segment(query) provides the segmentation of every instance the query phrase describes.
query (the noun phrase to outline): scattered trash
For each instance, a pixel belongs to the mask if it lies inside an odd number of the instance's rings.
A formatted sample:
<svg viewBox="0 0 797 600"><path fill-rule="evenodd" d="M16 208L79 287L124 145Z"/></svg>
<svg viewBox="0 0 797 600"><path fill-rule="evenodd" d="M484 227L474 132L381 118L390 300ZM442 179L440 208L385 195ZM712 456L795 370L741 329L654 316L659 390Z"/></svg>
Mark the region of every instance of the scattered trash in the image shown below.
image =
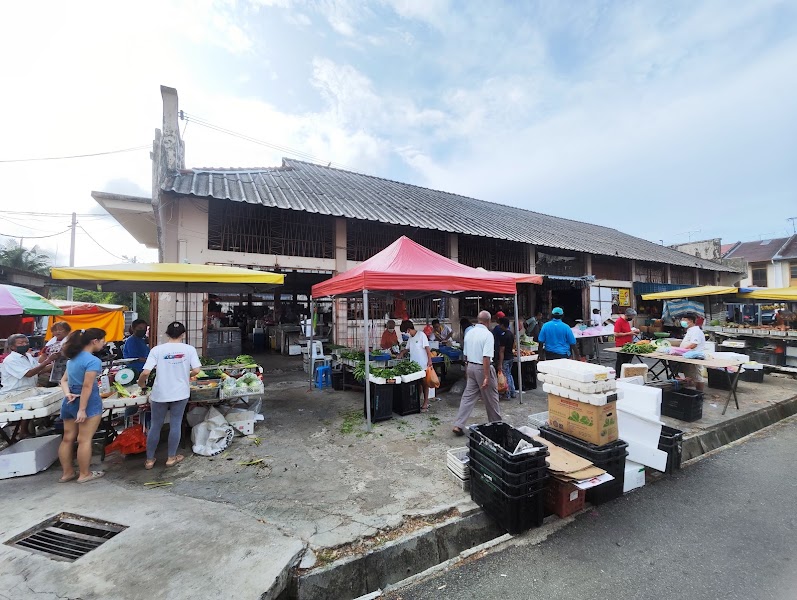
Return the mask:
<svg viewBox="0 0 797 600"><path fill-rule="evenodd" d="M260 464L264 462L264 459L260 458L262 459L257 459L245 462L239 462L236 464L243 466L250 466Z"/></svg>
<svg viewBox="0 0 797 600"><path fill-rule="evenodd" d="M501 577L507 577L507 575L505 574L500 574Z"/></svg>
<svg viewBox="0 0 797 600"><path fill-rule="evenodd" d="M436 589L439 591L445 589L447 586L447 584L443 584Z"/></svg>
<svg viewBox="0 0 797 600"><path fill-rule="evenodd" d="M143 485L147 487L161 487L172 486L174 482L161 481L158 481L154 482L145 482Z"/></svg>

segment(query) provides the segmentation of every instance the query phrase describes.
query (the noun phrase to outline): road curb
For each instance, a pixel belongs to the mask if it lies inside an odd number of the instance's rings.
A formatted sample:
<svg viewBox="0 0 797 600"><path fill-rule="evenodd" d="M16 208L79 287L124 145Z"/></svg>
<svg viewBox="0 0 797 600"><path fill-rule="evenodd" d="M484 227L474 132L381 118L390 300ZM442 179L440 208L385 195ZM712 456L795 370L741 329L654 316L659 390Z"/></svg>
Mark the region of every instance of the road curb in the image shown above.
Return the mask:
<svg viewBox="0 0 797 600"><path fill-rule="evenodd" d="M727 445L791 416L797 414L797 396L747 414L736 417L702 431L684 437L682 453L682 461L686 462Z"/></svg>

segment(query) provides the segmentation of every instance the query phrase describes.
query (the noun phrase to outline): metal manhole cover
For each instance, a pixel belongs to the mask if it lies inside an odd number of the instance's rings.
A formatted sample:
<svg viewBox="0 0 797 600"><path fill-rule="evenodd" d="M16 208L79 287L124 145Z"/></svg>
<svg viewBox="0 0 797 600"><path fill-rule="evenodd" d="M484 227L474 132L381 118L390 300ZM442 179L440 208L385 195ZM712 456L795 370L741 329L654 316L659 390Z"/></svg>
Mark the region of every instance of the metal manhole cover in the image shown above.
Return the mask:
<svg viewBox="0 0 797 600"><path fill-rule="evenodd" d="M22 549L34 553L43 555L54 560L73 562L87 553L95 549L127 528L127 526L102 521L69 513L61 513L43 522L6 542L6 545Z"/></svg>

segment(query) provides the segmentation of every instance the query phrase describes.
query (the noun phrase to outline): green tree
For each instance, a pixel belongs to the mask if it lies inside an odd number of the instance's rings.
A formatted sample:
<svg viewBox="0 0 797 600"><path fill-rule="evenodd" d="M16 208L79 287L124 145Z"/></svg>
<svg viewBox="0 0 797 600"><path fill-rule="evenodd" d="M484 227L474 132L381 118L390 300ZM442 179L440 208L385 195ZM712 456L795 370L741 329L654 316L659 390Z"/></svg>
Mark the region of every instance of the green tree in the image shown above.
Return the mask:
<svg viewBox="0 0 797 600"><path fill-rule="evenodd" d="M51 256L45 251L36 246L29 249L23 246L14 240L9 240L0 249L0 265L27 271L42 275L49 275L49 270L51 262Z"/></svg>

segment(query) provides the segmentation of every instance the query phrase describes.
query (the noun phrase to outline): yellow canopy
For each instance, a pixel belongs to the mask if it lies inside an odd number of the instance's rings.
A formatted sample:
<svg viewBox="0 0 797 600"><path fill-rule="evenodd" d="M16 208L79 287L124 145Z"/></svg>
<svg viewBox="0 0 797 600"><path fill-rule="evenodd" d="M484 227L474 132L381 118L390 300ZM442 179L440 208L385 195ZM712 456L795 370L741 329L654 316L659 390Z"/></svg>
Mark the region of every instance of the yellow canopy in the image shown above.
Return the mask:
<svg viewBox="0 0 797 600"><path fill-rule="evenodd" d="M96 289L104 291L179 292L191 292L206 293L229 292L245 293L267 290L284 283L284 275L270 272L234 267L197 264L171 263L129 263L117 265L89 267L51 268L51 277L55 282L85 289Z"/></svg>
<svg viewBox="0 0 797 600"><path fill-rule="evenodd" d="M707 296L729 294L736 294L739 289L735 287L715 286L699 286L701 287L688 288L663 292L642 295L642 300L669 300L687 298L693 298Z"/></svg>
<svg viewBox="0 0 797 600"><path fill-rule="evenodd" d="M750 299L773 300L797 301L797 286L792 287L778 288L761 288L748 293L739 294L739 298Z"/></svg>

